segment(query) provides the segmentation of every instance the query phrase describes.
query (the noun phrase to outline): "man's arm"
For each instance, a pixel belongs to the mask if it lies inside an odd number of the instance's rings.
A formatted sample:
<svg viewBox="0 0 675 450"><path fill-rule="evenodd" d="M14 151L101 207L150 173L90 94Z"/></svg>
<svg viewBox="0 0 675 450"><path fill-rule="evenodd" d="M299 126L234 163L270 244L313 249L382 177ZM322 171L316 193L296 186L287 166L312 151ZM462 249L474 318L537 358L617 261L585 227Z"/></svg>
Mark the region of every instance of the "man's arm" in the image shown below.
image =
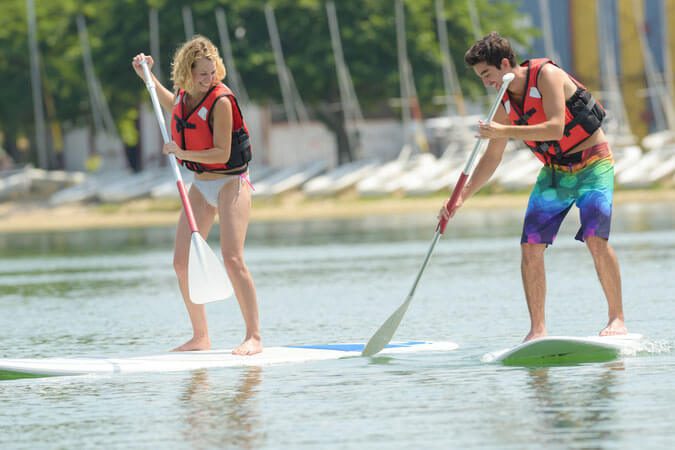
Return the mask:
<svg viewBox="0 0 675 450"><path fill-rule="evenodd" d="M508 138L491 138L485 152L480 159L464 189L462 197L465 200L474 194L486 184L494 173L502 159L505 148L508 142ZM494 122L502 126L506 126L510 121L502 105L499 106L494 118Z"/></svg>
<svg viewBox="0 0 675 450"><path fill-rule="evenodd" d="M489 180L495 171L502 159L504 151L509 138L491 138L485 152L481 157L468 181L457 199L457 203L449 211L448 206L449 198L439 213L439 218L444 218L447 220L453 216L458 208L470 197L484 186ZM501 105L495 115L493 123L502 124L502 125L510 122L507 114Z"/></svg>
<svg viewBox="0 0 675 450"><path fill-rule="evenodd" d="M546 121L533 125L508 125L492 122L479 124L479 136L486 138L508 138L531 141L556 141L562 139L565 125L565 83L568 77L565 72L551 64L546 64L541 70L539 76L538 87L541 94Z"/></svg>

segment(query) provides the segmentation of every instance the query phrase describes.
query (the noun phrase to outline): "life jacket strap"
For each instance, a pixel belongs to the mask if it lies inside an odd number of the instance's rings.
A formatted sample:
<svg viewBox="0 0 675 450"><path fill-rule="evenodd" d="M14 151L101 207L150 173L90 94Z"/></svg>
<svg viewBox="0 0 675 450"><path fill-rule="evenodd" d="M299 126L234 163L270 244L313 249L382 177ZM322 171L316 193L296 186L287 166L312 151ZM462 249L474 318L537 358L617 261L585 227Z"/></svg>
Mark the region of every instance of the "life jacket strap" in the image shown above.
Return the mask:
<svg viewBox="0 0 675 450"><path fill-rule="evenodd" d="M572 129L580 124L587 133L591 134L597 130L601 125L606 115L604 109L598 104L593 96L586 90L579 88L575 93L566 103L567 108L569 109L573 116L572 120L565 126L564 131L565 136L570 136Z"/></svg>
<svg viewBox="0 0 675 450"><path fill-rule="evenodd" d="M178 133L182 133L184 129L195 129L196 125L187 121L187 120L182 118L176 114L174 114L174 118L176 125L176 129Z"/></svg>
<svg viewBox="0 0 675 450"><path fill-rule="evenodd" d="M531 117L536 113L536 108L532 108L526 112L523 115L519 115L519 119L514 122L515 125L526 125Z"/></svg>

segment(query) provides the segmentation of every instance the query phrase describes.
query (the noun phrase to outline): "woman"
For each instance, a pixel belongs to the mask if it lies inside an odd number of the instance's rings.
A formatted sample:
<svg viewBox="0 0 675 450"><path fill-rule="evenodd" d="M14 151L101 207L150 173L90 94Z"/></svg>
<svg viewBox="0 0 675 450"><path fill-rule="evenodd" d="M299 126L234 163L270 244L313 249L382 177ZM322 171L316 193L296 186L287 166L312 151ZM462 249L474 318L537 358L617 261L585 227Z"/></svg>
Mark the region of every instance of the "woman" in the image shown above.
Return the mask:
<svg viewBox="0 0 675 450"><path fill-rule="evenodd" d="M198 229L206 237L214 222L215 214L219 215L221 249L225 265L246 325L246 338L232 353L240 355L252 355L262 351L257 301L254 283L243 258L243 249L251 209L251 193L247 175L251 155L247 129L233 92L221 82L225 78L226 70L216 48L206 37L196 36L176 50L172 64L172 78L175 94L168 90L155 79L159 101L166 110L172 111L171 128L173 142L163 145L163 154L174 154L181 164L196 174L189 195ZM193 337L173 351L207 350L211 347L204 305L195 304L190 301L188 286L188 261L191 233L184 211L177 225L174 256L174 267L182 294L193 328ZM133 58L132 66L139 77L143 79L141 61L145 60L151 69L154 59L141 53Z"/></svg>

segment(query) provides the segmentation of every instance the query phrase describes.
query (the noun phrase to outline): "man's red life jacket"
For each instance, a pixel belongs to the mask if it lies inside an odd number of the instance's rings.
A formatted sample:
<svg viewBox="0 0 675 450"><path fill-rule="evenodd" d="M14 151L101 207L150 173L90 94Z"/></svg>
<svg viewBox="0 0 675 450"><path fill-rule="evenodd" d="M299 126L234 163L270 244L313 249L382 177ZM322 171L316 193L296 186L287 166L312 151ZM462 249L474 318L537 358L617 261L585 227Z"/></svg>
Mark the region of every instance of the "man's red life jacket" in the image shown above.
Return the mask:
<svg viewBox="0 0 675 450"><path fill-rule="evenodd" d="M232 134L230 159L226 163L208 164L182 160L177 160L189 170L199 173L206 172L229 174L239 174L245 172L251 159L251 150L249 134L240 109L233 92L223 84L218 84L210 89L197 106L192 111L186 111L184 99L185 91L180 89L176 97L171 122L172 139L184 150L195 151L207 150L214 147L212 124L210 118L213 108L217 100L226 96L232 104Z"/></svg>
<svg viewBox="0 0 675 450"><path fill-rule="evenodd" d="M587 89L579 82L568 74L569 78L576 84L577 90L566 102L564 136L558 141L523 141L544 164L554 163L559 164L566 164L576 158L564 155L586 140L600 127L605 116L605 111L595 100ZM517 125L532 125L545 122L547 118L544 111L542 97L537 85L539 74L544 65L550 63L558 67L554 62L546 58L540 58L523 62L520 66L528 68L526 87L522 106L511 100L507 90L502 99L502 104L508 114L512 124Z"/></svg>

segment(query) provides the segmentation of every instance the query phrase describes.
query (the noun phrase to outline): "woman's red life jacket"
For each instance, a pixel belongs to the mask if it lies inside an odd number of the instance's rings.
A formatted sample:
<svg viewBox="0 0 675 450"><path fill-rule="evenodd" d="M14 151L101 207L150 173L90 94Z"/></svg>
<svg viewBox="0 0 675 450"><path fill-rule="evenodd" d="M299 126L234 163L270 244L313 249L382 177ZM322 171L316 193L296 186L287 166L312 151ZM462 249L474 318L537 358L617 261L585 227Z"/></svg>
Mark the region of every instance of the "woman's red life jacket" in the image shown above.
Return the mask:
<svg viewBox="0 0 675 450"><path fill-rule="evenodd" d="M588 90L579 82L568 74L569 78L576 84L577 90L566 102L564 136L558 141L523 141L544 164L566 164L572 161L577 154L565 157L568 152L590 137L601 125L606 113L600 104L596 102ZM559 67L551 60L544 57L523 62L520 66L528 68L526 88L522 106L511 100L507 90L501 101L513 125L532 125L545 122L547 118L544 111L542 97L537 85L538 77L543 66L549 63Z"/></svg>
<svg viewBox="0 0 675 450"><path fill-rule="evenodd" d="M229 160L225 163L206 164L183 160L177 160L188 169L197 173L208 172L228 174L239 174L245 172L251 159L251 150L249 134L237 101L232 91L222 83L211 88L197 106L190 111L186 112L184 99L185 91L180 89L175 100L171 122L172 139L184 150L195 151L207 150L214 147L212 124L210 118L213 108L217 100L226 96L232 104L232 129L231 152Z"/></svg>

